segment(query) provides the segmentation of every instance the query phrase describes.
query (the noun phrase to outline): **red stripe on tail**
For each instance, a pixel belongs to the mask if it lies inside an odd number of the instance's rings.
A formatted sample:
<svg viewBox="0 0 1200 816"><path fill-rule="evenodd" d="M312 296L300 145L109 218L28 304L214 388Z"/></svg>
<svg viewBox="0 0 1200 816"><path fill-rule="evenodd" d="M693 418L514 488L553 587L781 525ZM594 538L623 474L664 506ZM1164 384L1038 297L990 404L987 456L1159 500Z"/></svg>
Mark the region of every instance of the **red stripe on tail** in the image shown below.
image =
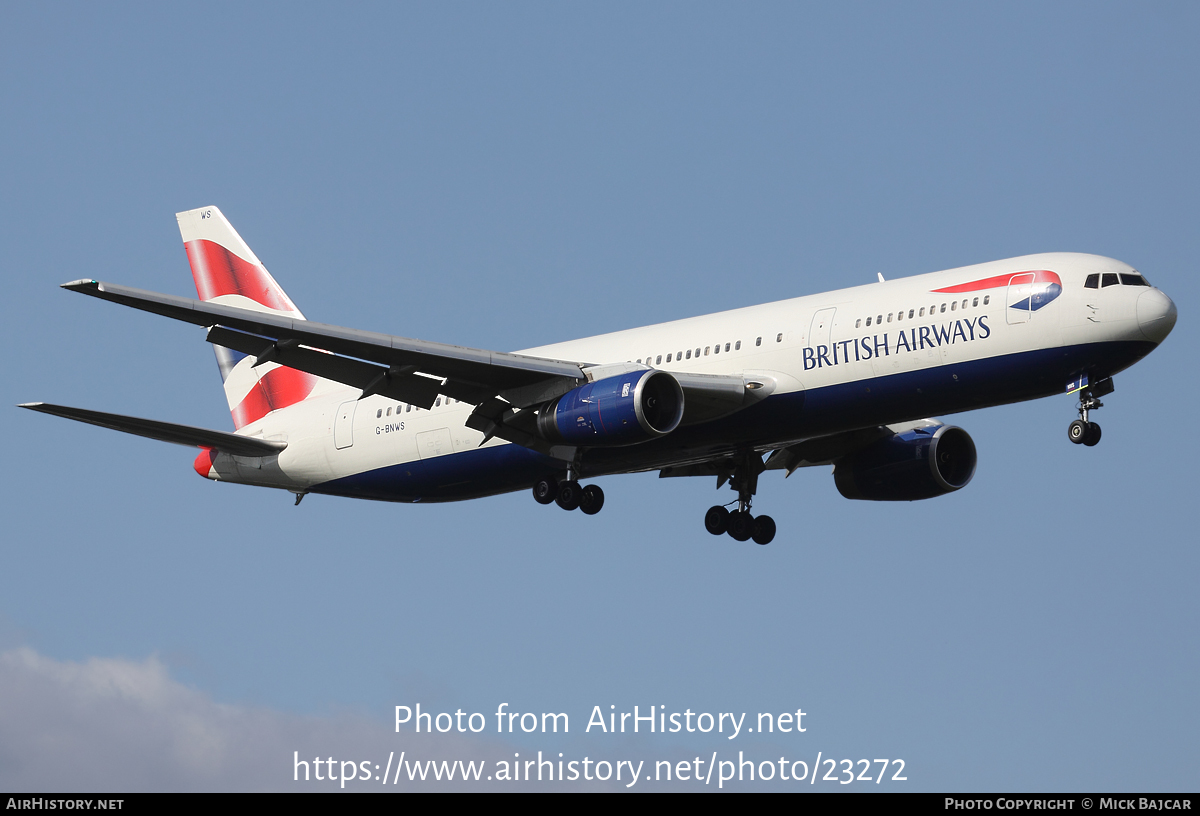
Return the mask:
<svg viewBox="0 0 1200 816"><path fill-rule="evenodd" d="M269 308L281 311L296 311L295 307L270 279L262 274L258 266L236 255L220 245L208 240L198 239L184 243L200 300L207 301L222 295L237 294L251 299Z"/></svg>
<svg viewBox="0 0 1200 816"><path fill-rule="evenodd" d="M285 367L278 367L267 372L254 386L242 401L232 411L235 428L239 429L262 418L271 411L287 407L303 400L312 392L319 378L308 373Z"/></svg>
<svg viewBox="0 0 1200 816"><path fill-rule="evenodd" d="M210 478L210 473L213 466L214 450L204 447L194 461L194 469L200 475L206 478Z"/></svg>

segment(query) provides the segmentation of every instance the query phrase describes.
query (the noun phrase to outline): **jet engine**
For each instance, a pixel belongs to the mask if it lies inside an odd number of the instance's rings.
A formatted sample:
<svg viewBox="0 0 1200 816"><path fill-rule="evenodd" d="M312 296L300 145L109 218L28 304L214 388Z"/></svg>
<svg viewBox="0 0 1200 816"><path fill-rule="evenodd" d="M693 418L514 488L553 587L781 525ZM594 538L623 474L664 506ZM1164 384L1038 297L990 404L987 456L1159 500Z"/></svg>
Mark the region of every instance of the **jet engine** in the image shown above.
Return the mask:
<svg viewBox="0 0 1200 816"><path fill-rule="evenodd" d="M668 434L678 426L683 416L684 398L682 389L676 379L666 372L655 370L636 370L583 385L544 405L538 412L537 425L540 435L553 442L592 447L619 446L641 443Z"/></svg>
<svg viewBox="0 0 1200 816"><path fill-rule="evenodd" d="M877 441L863 449L835 461L834 477L837 488L845 498L880 501L908 501L931 498L958 490L968 484L974 473L977 459L975 446L970 436L961 428L944 425L905 431Z"/></svg>

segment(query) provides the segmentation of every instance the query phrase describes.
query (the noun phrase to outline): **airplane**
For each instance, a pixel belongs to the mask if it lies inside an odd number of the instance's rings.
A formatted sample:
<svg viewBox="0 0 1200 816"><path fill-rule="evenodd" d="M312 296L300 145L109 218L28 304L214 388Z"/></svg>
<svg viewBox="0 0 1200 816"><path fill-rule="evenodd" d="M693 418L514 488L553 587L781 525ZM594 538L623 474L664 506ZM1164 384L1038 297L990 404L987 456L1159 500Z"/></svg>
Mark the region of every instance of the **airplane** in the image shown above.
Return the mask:
<svg viewBox="0 0 1200 816"><path fill-rule="evenodd" d="M703 519L708 532L766 545L776 536L772 517L750 513L761 473L831 465L837 490L849 500L910 501L945 495L967 486L976 470L976 446L965 430L930 417L1061 394L1078 394L1077 418L1067 427L1070 442L1094 447L1102 435L1091 415L1114 389L1113 376L1143 358L1167 337L1177 320L1176 304L1133 267L1111 258L1077 253L1038 254L893 280L770 303L508 353L487 351L317 323L306 319L217 207L205 207L176 214L199 299L161 294L88 279L63 284L62 288L204 327L213 346L236 431L231 433L39 402L19 407L200 449L193 468L206 479L289 490L298 504L309 493L398 502L443 502L530 489L536 502L594 515L605 504L602 488L579 480L656 469L661 477L705 476L729 485L738 498L710 508Z"/></svg>

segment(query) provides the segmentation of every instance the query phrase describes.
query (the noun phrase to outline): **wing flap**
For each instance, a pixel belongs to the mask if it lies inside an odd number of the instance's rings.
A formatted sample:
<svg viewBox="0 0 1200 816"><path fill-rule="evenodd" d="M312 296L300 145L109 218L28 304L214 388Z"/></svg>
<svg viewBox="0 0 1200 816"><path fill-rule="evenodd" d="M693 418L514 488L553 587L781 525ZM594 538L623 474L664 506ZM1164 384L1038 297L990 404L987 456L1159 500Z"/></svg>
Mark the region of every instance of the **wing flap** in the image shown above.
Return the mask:
<svg viewBox="0 0 1200 816"><path fill-rule="evenodd" d="M441 380L417 375L403 369L395 369L301 346L295 341L278 341L225 328L221 326L214 326L208 331L207 340L211 343L257 357L256 365L272 362L361 389L364 397L378 394L427 409L432 408L438 394L462 389L446 388Z"/></svg>
<svg viewBox="0 0 1200 816"><path fill-rule="evenodd" d="M37 402L18 405L31 410L169 443L219 450L234 455L250 457L274 456L287 447L285 442L275 442L197 427L45 403Z"/></svg>

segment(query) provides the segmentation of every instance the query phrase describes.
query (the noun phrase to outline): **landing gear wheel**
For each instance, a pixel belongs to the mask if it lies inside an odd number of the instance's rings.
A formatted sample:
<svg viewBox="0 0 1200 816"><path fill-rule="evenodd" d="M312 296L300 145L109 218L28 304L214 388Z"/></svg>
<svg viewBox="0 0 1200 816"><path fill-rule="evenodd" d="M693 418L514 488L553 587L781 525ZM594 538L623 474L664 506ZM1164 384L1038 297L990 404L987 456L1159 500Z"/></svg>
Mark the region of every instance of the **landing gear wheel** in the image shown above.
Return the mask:
<svg viewBox="0 0 1200 816"><path fill-rule="evenodd" d="M555 501L559 490L557 481L549 478L545 478L537 480L534 485L532 490L534 499L540 504L546 505Z"/></svg>
<svg viewBox="0 0 1200 816"><path fill-rule="evenodd" d="M770 516L763 515L758 517L754 518L752 528L752 537L755 542L760 545L765 545L770 543L776 535L776 524Z"/></svg>
<svg viewBox="0 0 1200 816"><path fill-rule="evenodd" d="M1083 444L1088 436L1088 424L1082 420L1076 420L1070 423L1068 430L1068 436L1070 441L1075 444Z"/></svg>
<svg viewBox="0 0 1200 816"><path fill-rule="evenodd" d="M721 535L727 532L730 515L729 511L725 507L717 505L712 507L707 511L704 521L705 527L708 532L713 535Z"/></svg>
<svg viewBox="0 0 1200 816"><path fill-rule="evenodd" d="M1095 446L1101 440L1101 428L1097 423L1089 422L1087 425L1087 429L1082 441L1085 446Z"/></svg>
<svg viewBox="0 0 1200 816"><path fill-rule="evenodd" d="M738 510L729 514L728 527L728 534L733 538L738 541L744 542L750 539L753 533L754 525L754 517L747 511L742 511Z"/></svg>
<svg viewBox="0 0 1200 816"><path fill-rule="evenodd" d="M595 515L602 509L604 502L604 495L602 489L596 485L588 485L582 489L579 506L583 513L589 515Z"/></svg>
<svg viewBox="0 0 1200 816"><path fill-rule="evenodd" d="M565 510L571 511L579 507L582 499L582 489L578 482L573 480L561 482L558 486L558 493L555 500L559 507Z"/></svg>

